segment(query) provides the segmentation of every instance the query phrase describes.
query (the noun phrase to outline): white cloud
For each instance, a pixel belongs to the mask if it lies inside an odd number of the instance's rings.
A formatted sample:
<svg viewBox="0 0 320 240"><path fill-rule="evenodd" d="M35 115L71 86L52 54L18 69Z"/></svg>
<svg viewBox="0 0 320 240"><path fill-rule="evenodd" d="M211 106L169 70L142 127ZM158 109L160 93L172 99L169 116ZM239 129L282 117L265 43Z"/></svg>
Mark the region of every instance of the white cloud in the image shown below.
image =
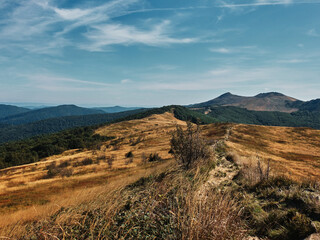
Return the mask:
<svg viewBox="0 0 320 240"><path fill-rule="evenodd" d="M263 6L281 5L300 4L319 4L320 2L319 0L309 0L304 1L298 0L254 0L254 1L243 3L228 2L222 1L220 5L218 5L219 7L224 8L228 8L234 10L235 10L238 8L256 7Z"/></svg>
<svg viewBox="0 0 320 240"><path fill-rule="evenodd" d="M130 79L122 79L121 82L121 84L124 84L130 83L134 82Z"/></svg>
<svg viewBox="0 0 320 240"><path fill-rule="evenodd" d="M91 9L81 10L83 9L65 9L53 8L56 13L62 18L66 20L75 20L81 18L82 18L93 12Z"/></svg>
<svg viewBox="0 0 320 240"><path fill-rule="evenodd" d="M178 68L179 67L175 65L161 64L160 65L156 65L156 66L149 68L152 69L157 69L163 71L169 71L174 70Z"/></svg>
<svg viewBox="0 0 320 240"><path fill-rule="evenodd" d="M211 48L210 51L216 53L228 54L234 52L229 48Z"/></svg>
<svg viewBox="0 0 320 240"><path fill-rule="evenodd" d="M307 33L307 35L314 37L320 37L320 33L319 33L314 29L310 29Z"/></svg>
<svg viewBox="0 0 320 240"><path fill-rule="evenodd" d="M308 60L304 59L282 59L284 60L279 60L276 62L281 63L285 63L292 64L301 63L308 62Z"/></svg>
<svg viewBox="0 0 320 240"><path fill-rule="evenodd" d="M8 9L8 17L4 18L0 20L3 26L0 30L0 39L7 48L18 47L31 52L44 53L51 53L66 46L70 46L92 51L104 51L108 45L124 45L141 44L151 46L165 46L173 44L183 44L195 42L196 38L185 38L174 37L177 32L172 21L166 20L156 23L153 21L145 22L140 26L136 24L124 24L120 22L115 22L113 18L141 11L155 11L158 9L144 9L143 1L139 0L114 0L98 6L65 9L52 5L52 1L45 1L33 0L31 1L16 1L17 6L13 9ZM77 36L70 37L69 32L80 29L80 31L75 31ZM77 37L77 41L73 41L73 37ZM174 9L160 9L164 11ZM3 3L0 7L6 7Z"/></svg>
<svg viewBox="0 0 320 240"><path fill-rule="evenodd" d="M149 81L139 85L139 89L146 90L163 91L167 90L176 91L204 91L224 89L230 90L243 88L248 90L248 88L258 89L271 88L278 88L278 91L284 91L289 84L293 88L298 86L305 85L316 87L320 87L318 73L314 72L307 73L302 70L286 67L273 67L259 67L255 68L245 67L240 68L236 67L219 68L208 71L206 73L177 75L173 74L165 74L151 75L145 76ZM305 78L309 79L308 85L307 83L301 83L301 79ZM197 78L197 82L193 80Z"/></svg>
<svg viewBox="0 0 320 240"><path fill-rule="evenodd" d="M85 35L90 41L88 45L83 45L82 48L91 51L103 51L103 48L110 45L114 45L119 44L123 45L142 44L152 46L163 46L173 44L179 44L191 43L197 40L193 38L174 38L170 37L167 33L171 22L167 20L157 25L152 26L150 30L140 30L133 26L129 26L120 24L110 24L93 26L93 30L85 34Z"/></svg>
<svg viewBox="0 0 320 240"><path fill-rule="evenodd" d="M52 75L36 74L34 75L27 75L23 76L26 77L32 84L32 86L36 86L36 87L48 90L50 90L54 91L58 89L62 89L69 90L74 88L75 89L86 89L89 87L94 89L98 89L102 87L111 87L114 85L102 82L88 81L71 78L56 76Z"/></svg>
<svg viewBox="0 0 320 240"><path fill-rule="evenodd" d="M264 52L260 49L259 49L255 46L240 46L236 47L228 47L214 48L210 48L209 51L215 53L226 54L243 53L250 53L254 52L256 54L260 54Z"/></svg>

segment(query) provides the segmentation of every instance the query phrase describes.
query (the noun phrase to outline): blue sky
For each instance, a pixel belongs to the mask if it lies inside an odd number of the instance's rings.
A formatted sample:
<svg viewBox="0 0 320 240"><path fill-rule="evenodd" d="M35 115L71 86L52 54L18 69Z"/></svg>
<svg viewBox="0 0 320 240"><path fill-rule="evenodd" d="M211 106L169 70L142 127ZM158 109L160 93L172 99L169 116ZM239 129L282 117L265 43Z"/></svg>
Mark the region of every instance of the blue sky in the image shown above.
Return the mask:
<svg viewBox="0 0 320 240"><path fill-rule="evenodd" d="M68 104L109 106L113 105L136 106L158 106L172 104L187 104L209 100L225 92L249 96L262 92L277 91L304 100L320 98L320 0L151 0L116 0L108 1L96 0L92 1L70 0L0 0L0 102L34 102L58 104Z"/></svg>

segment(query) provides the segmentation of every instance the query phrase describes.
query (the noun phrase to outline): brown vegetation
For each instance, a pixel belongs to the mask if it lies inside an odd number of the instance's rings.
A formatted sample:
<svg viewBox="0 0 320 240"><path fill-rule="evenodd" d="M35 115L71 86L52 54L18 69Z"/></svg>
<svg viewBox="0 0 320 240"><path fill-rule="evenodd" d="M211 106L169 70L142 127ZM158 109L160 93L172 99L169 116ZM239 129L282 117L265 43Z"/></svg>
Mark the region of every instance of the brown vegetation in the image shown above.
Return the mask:
<svg viewBox="0 0 320 240"><path fill-rule="evenodd" d="M100 128L95 133L107 136L115 136L115 139L101 143L98 149L85 151L71 150L59 155L44 159L38 163L5 169L0 172L0 236L41 239L117 239L121 237L126 239L244 239L249 233L274 239L289 239L291 230L297 236L304 236L315 231L316 219L320 216L316 193L319 189L320 141L320 132L313 129L270 127L228 124L214 124L202 126L197 129L192 125L175 119L172 114L167 113L160 115L154 115L144 119L121 122ZM173 161L173 155L183 165L183 169ZM301 182L311 175L309 185ZM287 175L290 179L282 176Z"/></svg>

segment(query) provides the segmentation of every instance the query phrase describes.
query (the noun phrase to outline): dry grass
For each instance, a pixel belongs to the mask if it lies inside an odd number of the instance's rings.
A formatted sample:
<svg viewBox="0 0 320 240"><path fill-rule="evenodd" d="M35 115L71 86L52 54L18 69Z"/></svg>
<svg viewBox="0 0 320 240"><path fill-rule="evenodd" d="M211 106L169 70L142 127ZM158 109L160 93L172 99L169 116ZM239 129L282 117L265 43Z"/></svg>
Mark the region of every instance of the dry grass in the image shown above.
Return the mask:
<svg viewBox="0 0 320 240"><path fill-rule="evenodd" d="M171 149L169 144L171 131L175 128L176 124L186 125L184 123L174 118L172 114L165 114L161 115L155 115L143 120L135 120L103 127L96 132L111 136L117 136L117 139L104 143L100 150L90 151L81 151L73 150L65 152L60 155L50 157L34 164L25 165L1 170L0 175L0 234L4 234L9 232L13 225L17 226L13 229L20 228L18 223L24 224L24 222L43 218L50 215L62 206L67 206L76 205L84 201L90 201L97 194L88 194L89 192L112 188L116 182L120 180L120 186L124 186L129 183L149 174L167 167L172 157L168 152ZM64 166L63 169L68 169L72 170L72 176L68 177L62 177L58 175L47 178L47 169L53 162L57 166ZM142 159L147 155L158 153L164 162L146 163ZM125 154L130 151L135 155L128 164ZM92 159L92 164L84 165L82 163L84 159ZM135 140L133 145L131 139L136 139L141 137L139 141ZM109 158L114 159L111 166ZM113 147L116 141L117 148Z"/></svg>
<svg viewBox="0 0 320 240"><path fill-rule="evenodd" d="M269 159L272 170L279 175L284 175L294 180L301 181L309 180L314 181L320 181L320 130L304 128L276 127L234 124L230 133L230 137L226 143L230 151L234 152L239 158L243 162L247 163L252 161L255 166L258 158L266 163ZM216 125L210 125L206 127L207 129L207 134L211 132L219 132Z"/></svg>
<svg viewBox="0 0 320 240"><path fill-rule="evenodd" d="M167 113L160 115L154 115L144 119L128 121L114 124L98 129L96 133L107 136L115 136L116 138L103 144L99 150L89 151L70 150L60 155L50 157L37 163L0 170L0 235L21 237L26 234L35 234L41 239L50 238L50 234L54 236L66 237L70 230L75 226L96 239L104 239L102 232L107 235L115 232L120 236L134 236L136 230L148 232L147 227L151 225L156 234L172 232L179 239L242 239L245 233L243 224L240 219L240 207L230 195L218 193L209 188L204 194L198 195L199 185L203 184L207 175L200 170L186 173L176 169L172 162L172 156L169 152L171 135L177 124L185 127L186 123L175 119L172 114ZM240 163L256 166L256 156L265 161L270 160L272 170L278 174L286 174L296 180L304 180L308 176L319 181L320 177L320 131L302 128L289 128L226 124L210 124L202 127L203 133L213 144L222 139L226 140L228 150L233 152ZM66 177L58 175L45 179L47 168L52 163L65 169L72 169L72 176ZM141 178L148 181L149 174L163 176L152 178L151 182L133 188L125 187ZM163 160L148 164L147 157L151 154L158 154ZM124 214L124 226L120 228L114 214L119 213ZM92 159L92 164L82 164L84 159ZM133 152L133 157L128 162L127 152ZM129 200L131 209L125 207ZM25 226L32 226L27 233ZM37 222L30 225L33 220Z"/></svg>

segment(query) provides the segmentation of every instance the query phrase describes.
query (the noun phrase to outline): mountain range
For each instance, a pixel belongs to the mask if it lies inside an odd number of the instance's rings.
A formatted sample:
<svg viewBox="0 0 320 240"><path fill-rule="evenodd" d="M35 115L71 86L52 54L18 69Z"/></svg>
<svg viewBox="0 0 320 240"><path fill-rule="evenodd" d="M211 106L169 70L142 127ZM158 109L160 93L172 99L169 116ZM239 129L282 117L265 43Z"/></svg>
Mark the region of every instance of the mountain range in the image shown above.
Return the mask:
<svg viewBox="0 0 320 240"><path fill-rule="evenodd" d="M50 133L55 133L64 130L78 127L93 126L101 124L105 124L126 118L135 119L143 116L147 116L156 112L171 111L175 108L175 114L178 119L191 121L197 123L203 124L219 122L228 122L248 124L275 126L302 127L308 127L320 129L320 99L308 101L303 101L275 92L261 93L252 97L245 97L226 93L214 99L202 103L194 104L185 107L181 106L169 106L162 108L145 109L133 108L125 108L119 106L111 107L84 108L73 105L64 105L53 107L47 107L39 109L30 109L7 105L0 105L0 143L19 140Z"/></svg>
<svg viewBox="0 0 320 240"><path fill-rule="evenodd" d="M291 113L303 110L312 111L320 111L320 99L305 102L285 95L277 92L261 93L253 97L249 97L234 95L229 92L214 99L204 102L196 104L190 105L187 107L194 108L208 108L220 106L231 106L243 108L254 111L271 111Z"/></svg>

